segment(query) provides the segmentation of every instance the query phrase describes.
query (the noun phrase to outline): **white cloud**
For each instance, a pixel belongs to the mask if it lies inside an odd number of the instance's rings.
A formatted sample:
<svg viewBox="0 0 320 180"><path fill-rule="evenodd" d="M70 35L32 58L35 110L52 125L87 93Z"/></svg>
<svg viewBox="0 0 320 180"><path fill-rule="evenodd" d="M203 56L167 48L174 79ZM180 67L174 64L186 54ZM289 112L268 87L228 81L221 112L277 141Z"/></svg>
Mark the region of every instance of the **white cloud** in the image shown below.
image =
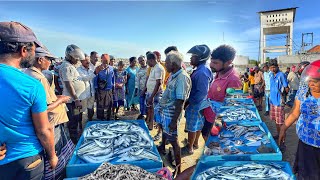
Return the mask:
<svg viewBox="0 0 320 180"><path fill-rule="evenodd" d="M121 41L112 41L107 39L90 37L89 36L85 36L78 34L72 34L61 32L54 31L46 29L40 28L31 27L41 42L48 47L49 50L57 56L64 56L65 48L70 44L74 44L78 46L82 49L87 53L89 53L94 50L100 53L106 53L111 54L117 57L129 58L131 56L137 56L146 52L147 48L141 47L137 44L129 42Z"/></svg>
<svg viewBox="0 0 320 180"><path fill-rule="evenodd" d="M260 35L260 27L254 27L250 28L244 31L243 34L245 36L246 36L251 39L259 39Z"/></svg>
<svg viewBox="0 0 320 180"><path fill-rule="evenodd" d="M212 20L212 22L217 23L231 23L231 21L222 19L218 20Z"/></svg>

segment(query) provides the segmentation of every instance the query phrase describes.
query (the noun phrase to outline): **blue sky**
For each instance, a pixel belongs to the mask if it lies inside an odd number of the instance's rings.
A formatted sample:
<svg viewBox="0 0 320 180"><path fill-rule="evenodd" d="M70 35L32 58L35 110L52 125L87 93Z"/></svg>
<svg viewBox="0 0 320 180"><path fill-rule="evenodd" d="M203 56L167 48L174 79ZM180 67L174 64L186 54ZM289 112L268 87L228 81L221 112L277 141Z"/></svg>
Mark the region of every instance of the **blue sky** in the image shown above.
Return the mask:
<svg viewBox="0 0 320 180"><path fill-rule="evenodd" d="M73 43L77 45L87 53L95 50L100 53L106 53L125 58L133 56L139 56L149 50L157 50L162 53L167 46L176 45L180 51L188 57L186 53L193 45L206 44L212 49L221 44L229 44L235 47L239 55L245 55L257 60L259 56L259 17L257 12L261 11L293 7L298 7L296 15L294 31L294 52L301 47L301 33L314 32L314 45L320 44L320 16L317 9L320 5L320 1L306 0L214 0L211 1L104 1L89 2L79 1L71 1L67 2L59 1L50 2L42 1L25 2L9 1L0 3L0 21L20 21L33 29L40 40L57 56L63 56L66 46ZM275 45L284 45L285 39L269 41ZM279 54L269 54L268 56L273 57ZM285 35L277 35L281 38ZM278 39L273 37L269 38Z"/></svg>

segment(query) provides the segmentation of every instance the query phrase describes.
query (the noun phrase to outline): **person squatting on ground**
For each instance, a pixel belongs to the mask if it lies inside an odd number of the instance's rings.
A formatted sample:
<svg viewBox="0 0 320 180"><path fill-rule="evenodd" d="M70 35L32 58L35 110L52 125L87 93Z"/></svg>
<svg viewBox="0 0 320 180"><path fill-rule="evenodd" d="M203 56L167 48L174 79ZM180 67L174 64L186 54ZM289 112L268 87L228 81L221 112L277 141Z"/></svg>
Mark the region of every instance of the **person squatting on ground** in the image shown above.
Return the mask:
<svg viewBox="0 0 320 180"><path fill-rule="evenodd" d="M1 112L0 121L0 145L5 144L6 152L5 156L2 156L0 162L0 179L10 180L41 179L44 173L44 159L43 157L44 149L48 157L50 166L53 170L57 166L58 160L54 147L54 135L53 128L48 119L46 96L45 90L40 82L19 70L21 63L27 63L32 64L35 58L35 48L43 46L38 41L32 30L23 24L16 22L0 22L0 82L1 86L0 91L0 114Z"/></svg>
<svg viewBox="0 0 320 180"><path fill-rule="evenodd" d="M84 90L83 95L85 99L82 100L82 107L80 115L87 110L87 115L88 119L86 119L83 123L82 121L82 125L85 125L87 121L92 121L92 119L94 115L94 109L95 95L94 80L95 76L94 71L90 69L90 65L89 56L85 56L85 59L81 60L81 66L77 68L77 70L80 76L79 79L84 82L85 86L85 92ZM82 95L82 94L80 95L81 97Z"/></svg>
<svg viewBox="0 0 320 180"><path fill-rule="evenodd" d="M138 59L138 61L140 65L140 67L137 72L135 82L135 92L136 96L140 96L139 100L140 108L140 113L137 119L145 119L146 111L146 105L145 100L146 94L144 93L144 89L146 88L147 70L147 66L146 59L144 56L140 56Z"/></svg>
<svg viewBox="0 0 320 180"><path fill-rule="evenodd" d="M236 51L233 47L226 45L221 45L212 52L211 56L211 60L210 67L212 71L216 73L213 83L212 83L208 92L208 99L219 102L223 102L227 94L226 93L226 88L240 88L242 84L240 78L235 69L232 65L232 63L235 57ZM205 120L204 125L201 131L205 142L208 138L216 116L215 112L213 111L211 107L207 107L209 108L204 109L204 114Z"/></svg>
<svg viewBox="0 0 320 180"><path fill-rule="evenodd" d="M206 45L196 45L187 52L191 54L191 59L190 64L196 68L191 75L191 79L192 83L190 95L188 100L185 105L186 131L188 131L188 144L182 149L182 153L187 155L193 154L193 149L198 149L199 145L198 144L199 137L204 124L204 116L198 112L202 101L206 99L208 92L210 84L213 80L213 76L211 71L207 65L206 67L206 62L210 56L210 48Z"/></svg>
<svg viewBox="0 0 320 180"><path fill-rule="evenodd" d="M69 159L71 158L74 149L74 145L67 135L70 132L65 132L64 123L69 121L66 110L66 103L70 100L70 96L64 96L62 95L57 97L55 93L55 88L54 83L50 83L47 79L42 72L48 69L51 63L55 57L44 47L37 47L35 53L35 58L36 58L31 67L26 70L25 73L36 79L40 81L44 88L46 93L46 100L48 107L48 118L50 123L54 128L55 150L59 158L63 158L63 161L59 161L56 170L54 171L50 168L48 156L45 156L45 160L44 179L63 179L65 176L65 168Z"/></svg>
<svg viewBox="0 0 320 180"><path fill-rule="evenodd" d="M118 120L119 120L118 113L120 107L124 107L125 105L125 92L127 80L127 71L124 70L124 65L123 61L119 61L118 63L118 67L115 71L115 83L114 100L113 107L115 107L115 111L113 112L115 115L115 119Z"/></svg>
<svg viewBox="0 0 320 180"><path fill-rule="evenodd" d="M190 93L191 87L191 80L189 76L186 71L181 68L181 63L183 60L183 56L178 52L170 52L166 58L165 63L165 67L167 72L171 73L171 77L169 81L161 99L159 103L155 108L155 120L162 124L163 129L162 136L162 141L158 149L160 153L164 154L166 141L169 141L173 147L176 164L176 173L181 173L181 151L178 140L178 132L179 122L181 118L182 114L183 107L185 102L188 98Z"/></svg>
<svg viewBox="0 0 320 180"><path fill-rule="evenodd" d="M147 79L146 89L147 93L146 94L146 98L147 116L146 121L148 125L149 130L152 130L154 125L154 107L158 104L161 97L163 91L163 87L162 85L164 82L165 74L165 70L163 66L157 61L157 56L153 53L148 53L147 58L147 64L152 68L149 76ZM161 136L158 130L158 134L155 136ZM157 122L155 123L159 123L161 122ZM157 127L160 128L162 127Z"/></svg>
<svg viewBox="0 0 320 180"><path fill-rule="evenodd" d="M284 123L285 115L284 109L285 103L283 95L284 92L288 92L288 84L284 74L279 69L278 64L276 59L273 59L269 61L270 72L271 71L272 72L270 75L270 87L272 87L270 90L270 120L271 120L275 121L277 130L277 134L279 134L281 125Z"/></svg>
<svg viewBox="0 0 320 180"><path fill-rule="evenodd" d="M106 109L107 113L107 117L106 120L110 120L112 111L113 101L113 95L115 80L114 70L112 66L109 65L110 58L108 54L102 54L101 57L102 64L98 66L95 70L96 77L94 80L94 86L96 91L97 97L96 96L97 106L97 119L101 120L105 120L104 112Z"/></svg>
<svg viewBox="0 0 320 180"><path fill-rule="evenodd" d="M67 46L65 54L65 60L62 64L59 70L59 75L63 83L63 95L72 97L67 104L68 110L67 114L69 119L68 126L71 140L76 144L82 132L82 114L80 113L82 108L82 102L80 102L86 98L83 93L85 90L85 84L82 80L81 82L79 73L75 67L78 62L85 59L85 56L82 50L77 46L72 44Z"/></svg>
<svg viewBox="0 0 320 180"><path fill-rule="evenodd" d="M289 127L297 121L296 126L296 130L299 140L294 167L294 172L299 174L297 176L298 180L309 179L320 179L320 110L320 60L318 60L313 62L304 69L301 76L301 82L302 82L296 95L292 110L282 126L280 131L278 143L280 144L284 142L286 136L286 132Z"/></svg>

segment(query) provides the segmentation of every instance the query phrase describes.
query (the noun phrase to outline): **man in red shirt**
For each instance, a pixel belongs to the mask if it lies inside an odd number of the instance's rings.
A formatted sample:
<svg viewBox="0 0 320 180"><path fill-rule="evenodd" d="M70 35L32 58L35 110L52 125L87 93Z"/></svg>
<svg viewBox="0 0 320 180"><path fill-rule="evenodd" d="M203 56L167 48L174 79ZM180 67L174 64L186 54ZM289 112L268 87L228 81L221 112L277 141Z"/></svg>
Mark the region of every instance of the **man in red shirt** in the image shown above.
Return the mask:
<svg viewBox="0 0 320 180"><path fill-rule="evenodd" d="M228 45L221 45L212 52L211 56L211 60L210 67L213 72L217 72L213 82L210 87L208 93L208 99L219 102L223 102L226 96L226 88L239 88L242 86L240 78L234 67L233 68L232 63L235 57L236 51L234 48ZM206 141L208 137L212 127L216 115L210 107L205 109L204 108L204 113L205 119L204 126L201 132L204 139Z"/></svg>

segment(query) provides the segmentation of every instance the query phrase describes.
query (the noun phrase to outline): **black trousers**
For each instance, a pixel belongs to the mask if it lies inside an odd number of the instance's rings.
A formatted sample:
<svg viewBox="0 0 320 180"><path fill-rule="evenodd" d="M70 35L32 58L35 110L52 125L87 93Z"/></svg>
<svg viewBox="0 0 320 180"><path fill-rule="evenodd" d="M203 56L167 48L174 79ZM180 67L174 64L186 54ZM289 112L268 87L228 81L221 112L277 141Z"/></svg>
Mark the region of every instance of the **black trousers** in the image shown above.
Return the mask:
<svg viewBox="0 0 320 180"><path fill-rule="evenodd" d="M0 180L41 180L43 176L44 172L44 161L42 153L37 155L17 160L7 164L3 165L0 166ZM41 161L39 164L32 168L28 168L29 165L38 160L39 159L41 159Z"/></svg>
<svg viewBox="0 0 320 180"><path fill-rule="evenodd" d="M105 108L107 112L107 116L106 120L110 120L112 110L113 102L113 97L112 92L111 90L103 91L105 90L100 90L97 94L97 119L101 120L105 120L104 113Z"/></svg>
<svg viewBox="0 0 320 180"><path fill-rule="evenodd" d="M79 137L78 132L78 127L79 121L81 124L82 118L82 114L75 114L75 108L76 110L75 103L76 102L71 102L73 103L68 103L66 104L68 109L67 115L69 119L68 124L67 122L69 132L70 134L70 138L74 144L78 144L77 143Z"/></svg>

